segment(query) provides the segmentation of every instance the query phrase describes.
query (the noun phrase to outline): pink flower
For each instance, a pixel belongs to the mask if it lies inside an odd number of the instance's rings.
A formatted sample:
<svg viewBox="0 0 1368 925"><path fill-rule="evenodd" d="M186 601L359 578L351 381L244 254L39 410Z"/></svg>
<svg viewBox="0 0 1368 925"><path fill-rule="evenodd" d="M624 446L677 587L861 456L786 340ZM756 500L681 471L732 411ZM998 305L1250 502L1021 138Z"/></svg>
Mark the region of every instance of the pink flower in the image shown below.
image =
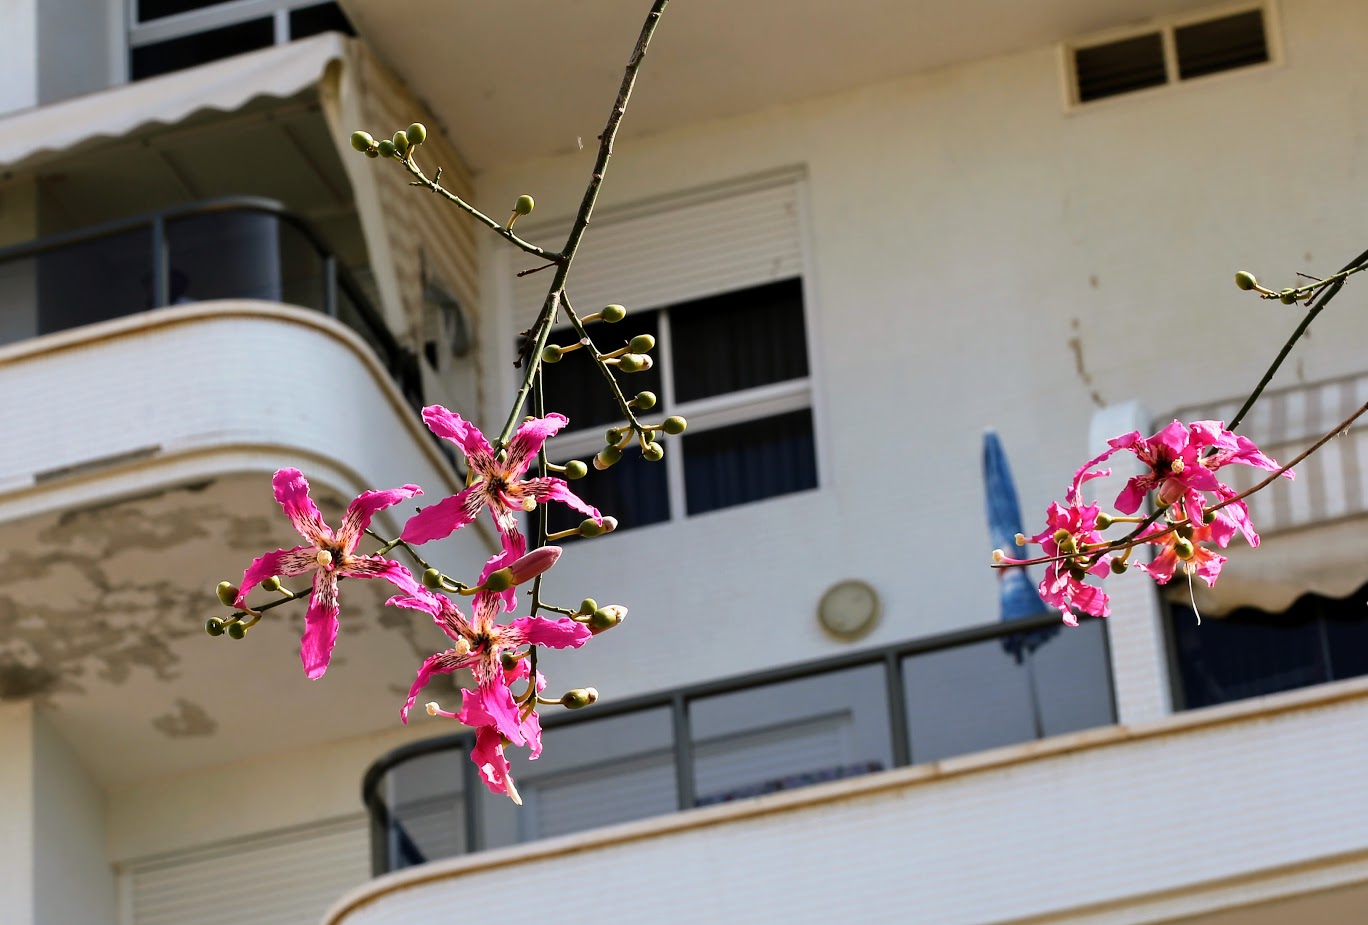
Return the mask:
<svg viewBox="0 0 1368 925"><path fill-rule="evenodd" d="M1179 569L1189 576L1195 575L1205 581L1209 587L1214 585L1226 558L1200 544L1213 541L1211 526L1199 525L1192 528L1192 538L1185 540L1175 531L1151 541L1158 549L1151 564L1136 563L1136 568L1149 574L1159 584L1167 584ZM1184 557L1180 552L1189 553ZM1155 532L1162 528L1154 527Z"/></svg>
<svg viewBox="0 0 1368 925"><path fill-rule="evenodd" d="M400 563L378 556L355 556L356 547L375 513L422 492L415 484L391 490L364 492L349 505L340 528L335 533L322 520L321 514L309 496L309 484L298 469L277 470L272 479L274 494L293 526L308 543L288 550L279 549L257 558L246 568L234 606L244 609L248 591L271 576L295 577L311 571L315 573L301 646L301 658L307 677L314 680L326 672L338 632L338 578L384 578L408 594L422 593L423 588Z"/></svg>
<svg viewBox="0 0 1368 925"><path fill-rule="evenodd" d="M1047 556L1071 556L1049 563L1038 589L1043 601L1060 609L1065 623L1071 626L1078 625L1074 610L1100 617L1109 616L1108 597L1101 589L1085 582L1087 574L1102 577L1108 574L1110 558L1104 556L1088 568L1082 554L1087 546L1105 543L1096 525L1100 509L1096 504L1081 504L1077 498L1078 485L1097 474L1090 473L1086 478L1081 469L1070 492L1070 505L1065 507L1053 502L1047 510L1047 528L1031 540L1042 545Z"/></svg>
<svg viewBox="0 0 1368 925"><path fill-rule="evenodd" d="M1224 429L1223 421L1199 421L1187 426L1176 420L1151 437L1143 439L1137 430L1108 441L1112 451L1129 450L1151 470L1130 479L1116 500L1117 510L1130 515L1139 509L1147 493L1154 490L1159 506L1178 504L1183 516L1195 525L1203 523L1207 501L1203 493L1210 492L1221 501L1229 500L1238 494L1216 478L1215 471L1229 464L1238 463L1269 471L1279 469L1278 464L1259 450L1252 440ZM1252 546L1258 546L1259 538L1249 521L1247 508L1242 501L1236 501L1215 512L1210 538L1224 548L1237 531L1242 532ZM1289 470L1286 477L1294 478Z"/></svg>
<svg viewBox="0 0 1368 925"><path fill-rule="evenodd" d="M518 514L550 500L559 501L599 521L602 515L572 492L561 478L549 477L522 478L547 438L558 432L568 421L563 415L553 414L524 422L514 434L501 459L474 425L440 405L433 405L423 409L423 417L432 432L459 445L465 454L474 482L468 488L420 511L407 522L401 537L407 543L420 544L446 537L457 529L472 522L483 508L488 507L502 538L503 550L486 565L481 581L492 571L511 562L526 553L526 541L519 531ZM510 594L502 598L507 609L515 605Z"/></svg>

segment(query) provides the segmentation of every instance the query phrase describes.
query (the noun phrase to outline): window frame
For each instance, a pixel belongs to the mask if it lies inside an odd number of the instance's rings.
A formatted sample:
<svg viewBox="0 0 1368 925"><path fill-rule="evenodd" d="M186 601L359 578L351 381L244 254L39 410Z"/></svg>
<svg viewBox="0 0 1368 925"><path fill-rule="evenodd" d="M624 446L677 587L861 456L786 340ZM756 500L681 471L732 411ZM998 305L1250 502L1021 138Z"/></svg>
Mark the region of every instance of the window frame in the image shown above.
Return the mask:
<svg viewBox="0 0 1368 925"><path fill-rule="evenodd" d="M1281 66L1284 62L1278 0L1241 0L1192 12L1157 18L1064 41L1057 47L1063 108L1066 114L1092 110L1112 104L1119 100L1130 100L1173 91L1177 88ZM1262 12L1265 44L1268 54L1268 61L1184 79L1180 78L1175 35L1177 29L1256 11ZM1075 52L1156 33L1161 37L1166 78L1164 84L1115 94L1088 101L1079 100Z"/></svg>
<svg viewBox="0 0 1368 925"><path fill-rule="evenodd" d="M822 374L820 357L814 346L821 342L813 266L806 174L802 169L785 169L768 176L742 178L702 190L691 188L652 197L648 200L596 211L594 228L666 213L679 206L724 200L739 191L790 186L796 210L796 233L808 376L680 403L674 401L669 311L694 300L671 301L665 298L627 307L628 316L621 324L624 336L632 336L632 318L658 313L657 345L651 353L661 381L658 406L641 416L653 421L675 413L688 419L688 429L682 437L666 438L664 460L649 464L629 449L620 465L665 465L669 518L640 526L645 529L747 509L754 505L789 500L826 491L830 483L830 460L825 441L825 416L819 397ZM815 487L689 515L687 507L682 440L707 431L807 409L812 416L812 440L818 480ZM487 347L486 359L501 371L499 394L510 394L517 389L521 373L507 362L510 351L499 346L516 343L518 311L514 305L512 279L521 266L512 250L500 249L495 262L499 278L497 335ZM587 464L603 445L603 434L612 423L577 429L572 425L548 443L548 454L552 460L583 459ZM745 286L722 286L699 299L793 279L792 274L757 280ZM630 374L620 374L619 383L626 395L635 394ZM592 307L578 304L576 311L583 315L596 310ZM563 320L553 327L553 335L570 327ZM546 223L553 230L569 224L564 220ZM501 420L505 410L494 408L494 416ZM563 363L583 359L571 354ZM557 410L552 399L547 412Z"/></svg>

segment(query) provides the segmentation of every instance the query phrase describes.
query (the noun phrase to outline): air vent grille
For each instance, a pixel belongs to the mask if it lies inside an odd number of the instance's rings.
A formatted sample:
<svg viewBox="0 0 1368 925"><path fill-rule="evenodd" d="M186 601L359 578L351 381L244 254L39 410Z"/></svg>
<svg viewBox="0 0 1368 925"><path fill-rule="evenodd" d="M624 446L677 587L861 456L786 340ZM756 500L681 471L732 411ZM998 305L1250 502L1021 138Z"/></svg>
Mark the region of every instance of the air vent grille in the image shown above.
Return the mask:
<svg viewBox="0 0 1368 925"><path fill-rule="evenodd" d="M1114 42L1074 50L1078 102L1086 102L1161 85L1167 82L1162 36L1157 32Z"/></svg>
<svg viewBox="0 0 1368 925"><path fill-rule="evenodd" d="M1175 41L1180 79L1189 79L1219 72L1267 62L1269 58L1262 11L1257 9L1244 13L1175 28Z"/></svg>

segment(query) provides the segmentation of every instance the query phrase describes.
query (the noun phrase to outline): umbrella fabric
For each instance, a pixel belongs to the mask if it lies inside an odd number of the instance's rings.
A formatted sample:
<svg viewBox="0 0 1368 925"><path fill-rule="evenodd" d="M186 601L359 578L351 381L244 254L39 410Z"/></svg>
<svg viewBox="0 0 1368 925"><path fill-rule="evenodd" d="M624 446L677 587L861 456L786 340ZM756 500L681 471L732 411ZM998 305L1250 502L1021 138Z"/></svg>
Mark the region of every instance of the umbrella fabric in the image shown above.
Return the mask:
<svg viewBox="0 0 1368 925"><path fill-rule="evenodd" d="M1001 442L994 431L988 430L984 434L983 459L987 522L992 548L1001 548L1010 555L1015 554L1015 536L1023 531L1018 498L1009 464ZM1049 611L1040 598L1026 568L996 569L1000 602L1000 618L1003 622L1038 616ZM1003 638L1002 643L1005 650L1021 659L1024 653L1032 651L1053 637L1059 627L1051 627Z"/></svg>

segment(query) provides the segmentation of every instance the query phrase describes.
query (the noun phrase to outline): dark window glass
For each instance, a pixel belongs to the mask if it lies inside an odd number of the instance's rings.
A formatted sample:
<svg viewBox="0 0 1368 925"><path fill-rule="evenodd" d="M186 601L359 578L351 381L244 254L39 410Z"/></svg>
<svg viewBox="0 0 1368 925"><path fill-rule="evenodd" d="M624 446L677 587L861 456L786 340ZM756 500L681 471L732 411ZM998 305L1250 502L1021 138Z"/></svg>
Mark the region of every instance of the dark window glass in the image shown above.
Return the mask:
<svg viewBox="0 0 1368 925"><path fill-rule="evenodd" d="M463 749L448 749L402 762L387 773L379 791L383 803L388 807L387 850L393 870L466 853L470 848L466 839L466 823L463 790L465 766L470 760Z"/></svg>
<svg viewBox="0 0 1368 925"><path fill-rule="evenodd" d="M153 308L152 237L149 228L145 227L66 246L37 256L38 280L38 333L42 334L119 317Z"/></svg>
<svg viewBox="0 0 1368 925"><path fill-rule="evenodd" d="M1084 102L1164 84L1167 80L1161 34L1157 32L1120 41L1074 50L1075 68L1079 101Z"/></svg>
<svg viewBox="0 0 1368 925"><path fill-rule="evenodd" d="M143 79L179 70L272 45L274 41L274 26L272 18L263 18L132 48L130 54L130 75L133 80Z"/></svg>
<svg viewBox="0 0 1368 925"><path fill-rule="evenodd" d="M1187 79L1266 62L1269 58L1265 35L1262 11L1253 10L1245 13L1176 28L1174 34L1180 78Z"/></svg>
<svg viewBox="0 0 1368 925"><path fill-rule="evenodd" d="M794 279L729 293L670 307L675 402L684 402L808 376L801 279Z"/></svg>
<svg viewBox="0 0 1368 925"><path fill-rule="evenodd" d="M1084 619L1077 628L1068 627L947 648L904 658L903 669L912 761L918 763L1113 723L1114 714L1104 621Z"/></svg>
<svg viewBox="0 0 1368 925"><path fill-rule="evenodd" d="M1325 619L1327 645L1330 655L1332 677L1336 679L1355 677L1368 674L1368 588L1363 588L1347 599L1338 601L1327 601L1321 610Z"/></svg>
<svg viewBox="0 0 1368 925"><path fill-rule="evenodd" d="M322 308L322 261L296 230L273 215L253 212L231 211L207 213L167 222L167 232L171 268L170 303L177 304L213 299L242 298L292 302L307 307Z"/></svg>
<svg viewBox="0 0 1368 925"><path fill-rule="evenodd" d="M629 448L620 462L609 469L600 471L590 466L590 473L582 479L569 482L570 490L602 512L618 519L620 530L669 520L669 510L666 468L664 461L650 462L641 458L638 449ZM547 506L549 529L552 533L577 526L584 519L584 515L558 502L552 502ZM583 461L588 464L592 461L587 456Z"/></svg>
<svg viewBox="0 0 1368 925"><path fill-rule="evenodd" d="M621 422L623 417L605 378L586 350L582 348L565 356L557 364L542 364L546 393L556 395L554 410L565 415L569 421L567 432ZM599 322L585 326L598 349L607 354L625 346L632 337L643 334L658 336L658 314L631 314L621 322L610 324ZM628 399L644 390L661 394L659 367L655 366L648 370L631 374L619 373L616 379ZM578 339L572 329L553 331L550 342L564 346L576 343Z"/></svg>
<svg viewBox="0 0 1368 925"><path fill-rule="evenodd" d="M684 457L687 506L690 515L817 487L817 471L811 410L802 409L794 412L683 436L681 444ZM667 453L673 449L681 443L667 440Z"/></svg>
<svg viewBox="0 0 1368 925"><path fill-rule="evenodd" d="M137 0L137 18L139 22L146 22L183 13L225 4L232 0Z"/></svg>
<svg viewBox="0 0 1368 925"><path fill-rule="evenodd" d="M881 666L873 665L694 700L689 707L697 805L729 801L885 769L892 766L884 673Z"/></svg>
<svg viewBox="0 0 1368 925"><path fill-rule="evenodd" d="M289 33L291 39L298 39L329 31L335 31L350 35L356 34L349 20L337 3L324 3L289 11Z"/></svg>

